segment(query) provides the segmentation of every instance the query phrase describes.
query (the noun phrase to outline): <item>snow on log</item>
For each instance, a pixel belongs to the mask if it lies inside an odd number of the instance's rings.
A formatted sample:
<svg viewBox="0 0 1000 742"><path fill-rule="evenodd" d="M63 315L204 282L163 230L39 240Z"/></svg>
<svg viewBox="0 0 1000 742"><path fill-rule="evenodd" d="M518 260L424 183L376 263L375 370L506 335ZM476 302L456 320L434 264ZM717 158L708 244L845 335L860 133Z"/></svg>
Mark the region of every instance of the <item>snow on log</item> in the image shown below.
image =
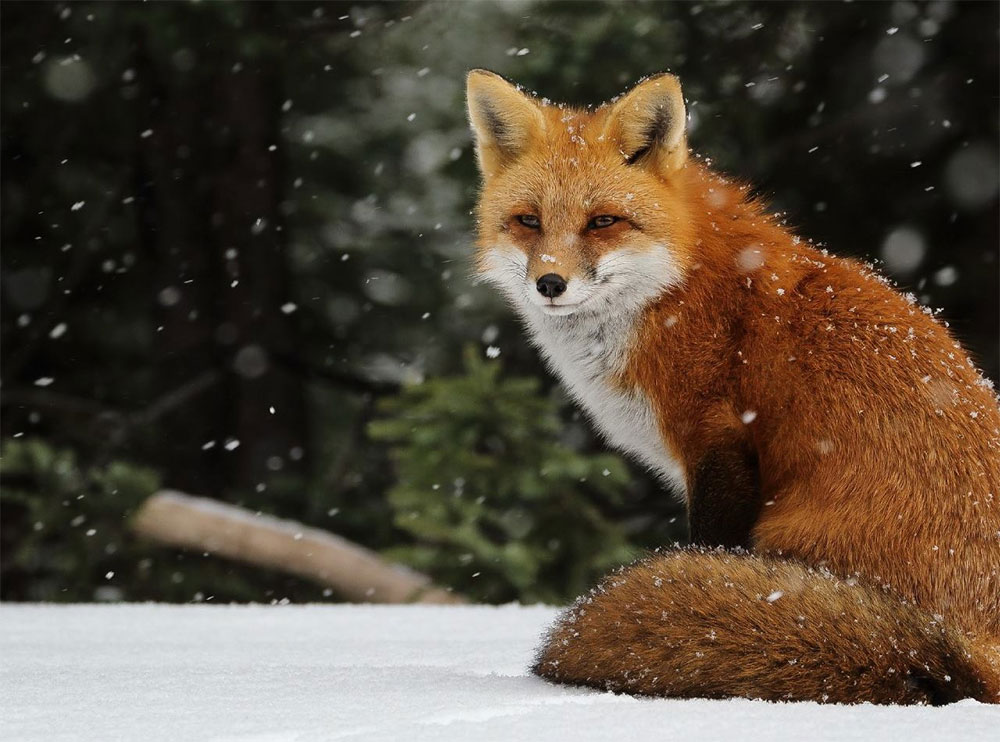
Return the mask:
<svg viewBox="0 0 1000 742"><path fill-rule="evenodd" d="M402 566L388 563L375 553L334 534L213 500L172 491L162 491L147 499L133 518L132 527L137 534L167 545L195 550L297 574L333 588L345 598L358 602L389 603L462 603L463 598L433 585L427 576Z"/></svg>

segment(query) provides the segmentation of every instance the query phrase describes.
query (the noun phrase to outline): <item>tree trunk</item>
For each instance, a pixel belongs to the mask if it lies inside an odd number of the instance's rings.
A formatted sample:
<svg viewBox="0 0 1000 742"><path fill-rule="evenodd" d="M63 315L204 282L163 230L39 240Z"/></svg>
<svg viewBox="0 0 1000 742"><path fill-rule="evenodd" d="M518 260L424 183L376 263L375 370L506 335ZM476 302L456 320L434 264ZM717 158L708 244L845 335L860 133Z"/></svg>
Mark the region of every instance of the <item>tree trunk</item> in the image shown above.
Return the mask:
<svg viewBox="0 0 1000 742"><path fill-rule="evenodd" d="M280 128L281 104L280 55L272 51L224 66L214 81L219 142L212 196L213 239L223 275L219 289L220 333L233 338L232 373L227 389L232 434L240 446L232 452L231 482L244 489L265 481L274 470L300 469L306 446L306 424L303 381L272 361L274 355L294 354L299 350L295 305L290 294L290 274L286 224L281 212L284 186L283 151ZM274 16L270 2L247 5L251 24L263 34Z"/></svg>
<svg viewBox="0 0 1000 742"><path fill-rule="evenodd" d="M241 37L222 36L216 43L197 49L198 62L187 75L158 74L156 65L173 62L153 59L140 32L137 49L140 96L138 111L140 223L144 241L157 262L155 293L161 324L157 337L157 387L174 388L209 370L223 371L221 384L203 394L173 419L162 421L164 460L170 463L169 485L217 494L228 489L248 492L279 470L301 470L305 460L307 435L303 381L271 361L272 355L296 352L297 319L291 297L286 232L282 215L281 60L274 47L262 44L254 56L230 44ZM243 33L262 37L274 13L272 3L246 5L249 29Z"/></svg>

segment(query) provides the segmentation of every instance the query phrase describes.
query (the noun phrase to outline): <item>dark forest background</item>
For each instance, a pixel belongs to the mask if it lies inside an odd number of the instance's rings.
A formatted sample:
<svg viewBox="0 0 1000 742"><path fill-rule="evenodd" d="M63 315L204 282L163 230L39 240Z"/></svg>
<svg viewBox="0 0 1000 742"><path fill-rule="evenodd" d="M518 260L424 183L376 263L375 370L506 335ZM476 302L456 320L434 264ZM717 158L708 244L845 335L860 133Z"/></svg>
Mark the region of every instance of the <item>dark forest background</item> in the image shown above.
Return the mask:
<svg viewBox="0 0 1000 742"><path fill-rule="evenodd" d="M669 69L681 77L691 114L689 143L723 170L750 180L808 237L838 253L864 257L945 317L991 378L998 378L998 6L987 2L778 3L554 2L144 3L7 1L0 8L2 31L2 598L9 600L335 600L338 596L299 579L137 541L127 530L129 516L144 498L163 485L323 527L427 571L442 583L481 600L566 600L639 549L685 538L682 511L638 468L606 452L545 371L497 296L469 280L476 170L462 101L466 69L487 66L554 100L583 104L609 99L646 74Z"/></svg>

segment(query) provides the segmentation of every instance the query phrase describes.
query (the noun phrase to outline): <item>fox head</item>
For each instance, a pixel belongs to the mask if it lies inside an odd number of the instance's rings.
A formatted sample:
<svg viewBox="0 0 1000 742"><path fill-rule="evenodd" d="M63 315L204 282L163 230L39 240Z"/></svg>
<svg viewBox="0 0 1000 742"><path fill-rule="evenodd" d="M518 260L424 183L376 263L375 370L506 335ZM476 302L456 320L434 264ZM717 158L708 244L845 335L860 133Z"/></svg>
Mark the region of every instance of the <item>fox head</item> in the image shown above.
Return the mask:
<svg viewBox="0 0 1000 742"><path fill-rule="evenodd" d="M682 281L689 265L681 176L687 161L684 104L678 79L668 73L647 78L617 100L588 112L537 100L501 77L485 70L472 70L467 78L467 103L482 179L478 216L477 271L482 278L498 286L521 314L532 317L615 311L640 306Z"/></svg>

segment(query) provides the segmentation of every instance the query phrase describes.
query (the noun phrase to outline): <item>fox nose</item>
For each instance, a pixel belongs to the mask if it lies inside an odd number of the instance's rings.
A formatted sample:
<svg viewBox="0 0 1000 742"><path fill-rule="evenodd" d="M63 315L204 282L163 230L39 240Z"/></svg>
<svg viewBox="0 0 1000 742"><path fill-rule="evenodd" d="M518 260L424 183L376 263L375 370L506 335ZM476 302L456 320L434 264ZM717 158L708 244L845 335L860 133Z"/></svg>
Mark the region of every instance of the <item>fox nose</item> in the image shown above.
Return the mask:
<svg viewBox="0 0 1000 742"><path fill-rule="evenodd" d="M564 278L557 274L553 273L549 273L542 276L537 280L536 287L539 293L548 298L555 298L563 294L566 290L567 284Z"/></svg>

